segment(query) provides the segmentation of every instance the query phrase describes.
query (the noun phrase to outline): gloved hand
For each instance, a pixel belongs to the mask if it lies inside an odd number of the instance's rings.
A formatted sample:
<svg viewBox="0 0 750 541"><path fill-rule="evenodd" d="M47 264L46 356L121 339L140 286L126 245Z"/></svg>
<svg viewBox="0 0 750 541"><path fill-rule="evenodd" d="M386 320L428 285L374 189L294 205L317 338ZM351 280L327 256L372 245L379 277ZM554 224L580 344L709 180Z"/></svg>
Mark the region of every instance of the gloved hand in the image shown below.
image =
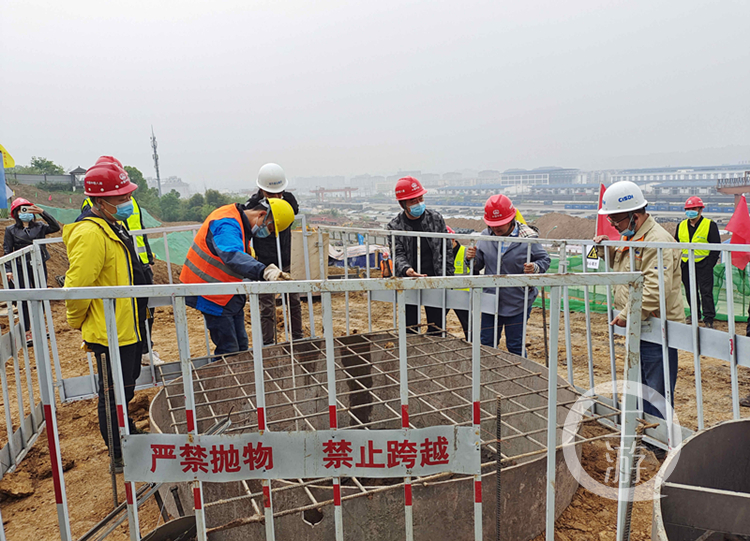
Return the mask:
<svg viewBox="0 0 750 541"><path fill-rule="evenodd" d="M291 276L289 273L283 272L275 265L271 264L266 267L263 274L264 281L286 281L291 280Z"/></svg>

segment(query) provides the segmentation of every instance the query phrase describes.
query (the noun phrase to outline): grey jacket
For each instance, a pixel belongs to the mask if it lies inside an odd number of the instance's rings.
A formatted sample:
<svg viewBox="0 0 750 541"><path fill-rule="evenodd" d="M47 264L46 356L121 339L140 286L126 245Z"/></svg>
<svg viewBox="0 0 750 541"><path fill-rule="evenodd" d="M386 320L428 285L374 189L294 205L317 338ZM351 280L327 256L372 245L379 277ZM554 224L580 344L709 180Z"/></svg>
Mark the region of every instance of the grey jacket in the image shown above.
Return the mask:
<svg viewBox="0 0 750 541"><path fill-rule="evenodd" d="M501 258L501 265L499 274L524 274L523 266L527 259L528 244L508 242L502 244L507 247ZM485 275L496 275L499 242L480 241L476 245L477 250L474 265L474 274L479 274L480 270L485 269ZM523 287L501 288L498 304L498 315L505 317L515 316L523 312L525 295ZM530 261L537 265L536 273L545 273L549 268L551 260L545 249L539 244L531 244ZM538 235L534 230L522 223L518 223L520 237L537 239ZM528 299L529 308L538 294L537 289L532 287L529 290ZM480 234L484 236L493 236L492 232L488 227ZM486 293L494 294L495 290L487 287Z"/></svg>
<svg viewBox="0 0 750 541"><path fill-rule="evenodd" d="M394 275L398 277L405 277L407 269L412 268L417 271L417 237L395 236ZM443 217L437 212L426 208L422 222L424 232L447 233L446 225ZM443 239L431 238L427 237L427 242L432 252L435 271L438 275L443 276ZM401 211L387 226L387 230L402 231L414 231L411 220L405 216L405 212ZM446 253L447 261L446 276L454 276L453 251L450 240L446 238Z"/></svg>

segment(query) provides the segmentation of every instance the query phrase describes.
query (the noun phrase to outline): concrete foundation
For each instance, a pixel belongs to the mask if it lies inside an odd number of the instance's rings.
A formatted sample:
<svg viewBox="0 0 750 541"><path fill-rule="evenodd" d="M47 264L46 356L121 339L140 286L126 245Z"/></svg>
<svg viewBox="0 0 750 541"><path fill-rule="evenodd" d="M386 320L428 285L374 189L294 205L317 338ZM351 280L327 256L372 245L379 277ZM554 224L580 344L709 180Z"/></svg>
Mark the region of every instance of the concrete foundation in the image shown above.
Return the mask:
<svg viewBox="0 0 750 541"><path fill-rule="evenodd" d="M496 396L503 396L502 452L504 460L501 482L502 540L513 541L532 539L545 529L546 411L547 370L535 362L483 346L481 366L483 493L483 528L486 539L496 538L496 488L495 473ZM399 429L398 337L392 332L383 332L335 338L339 428ZM471 345L457 338L410 335L407 341L410 392L416 393L409 401L410 420L416 427L471 423ZM271 431L328 429L324 342L320 339L294 343L294 375L288 344L263 348L268 426ZM234 431L257 431L251 352L246 352L195 370L194 384L200 433L231 412ZM403 488L388 483L402 483L402 479L342 479L342 506L345 537L364 541L399 540L404 538L404 509ZM473 537L473 478L453 474L437 481L413 480L413 509L415 540L468 539ZM302 487L303 480L272 481L276 538L302 541L335 538L331 480L322 480ZM205 513L211 541L265 539L260 481L240 483L204 483ZM153 432L185 432L183 388L179 380L163 389L151 404L151 427ZM570 475L560 450L557 454L557 517L568 506L579 483ZM168 512L177 517L177 500L186 514L192 513L192 498L187 485L165 485L161 490ZM566 388L558 389L558 404L571 403L577 396ZM569 407L557 406L557 425L563 423ZM567 385L560 377L557 385Z"/></svg>

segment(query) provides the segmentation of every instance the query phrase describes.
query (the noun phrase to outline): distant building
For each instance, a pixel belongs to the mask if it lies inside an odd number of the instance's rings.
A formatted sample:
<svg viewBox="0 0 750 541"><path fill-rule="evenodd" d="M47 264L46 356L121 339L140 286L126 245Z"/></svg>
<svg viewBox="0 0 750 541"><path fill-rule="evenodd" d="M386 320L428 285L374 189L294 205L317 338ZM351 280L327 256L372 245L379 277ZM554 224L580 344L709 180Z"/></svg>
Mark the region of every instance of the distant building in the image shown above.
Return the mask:
<svg viewBox="0 0 750 541"><path fill-rule="evenodd" d="M499 178L499 184L503 186L517 186L521 189L528 186L551 185L562 185L573 184L578 180L580 169L553 167L542 167L531 170L519 169L509 169L502 173Z"/></svg>
<svg viewBox="0 0 750 541"><path fill-rule="evenodd" d="M446 181L457 181L462 179L462 173L460 172L447 172L442 175L442 179Z"/></svg>
<svg viewBox="0 0 750 541"><path fill-rule="evenodd" d="M619 170L598 170L594 171L580 171L577 181L581 184L602 184L609 185L612 181L613 176L619 173Z"/></svg>
<svg viewBox="0 0 750 541"><path fill-rule="evenodd" d="M390 180L383 182L375 182L375 192L381 194L385 194L392 193L395 189L395 184L397 179L395 180Z"/></svg>
<svg viewBox="0 0 750 541"><path fill-rule="evenodd" d="M677 181L687 182L694 181L715 181L721 178L741 178L748 165L719 165L721 166L670 167L654 168L632 169L621 170L612 176L612 182L627 180L641 184L654 182Z"/></svg>
<svg viewBox="0 0 750 541"><path fill-rule="evenodd" d="M477 175L478 179L485 180L495 180L499 179L501 175L500 171L492 170L482 170Z"/></svg>
<svg viewBox="0 0 750 541"><path fill-rule="evenodd" d="M422 184L426 187L440 187L443 183L439 174L427 173L422 173L421 177L418 177Z"/></svg>
<svg viewBox="0 0 750 541"><path fill-rule="evenodd" d="M161 180L161 189L163 196L174 190L178 192L180 198L187 199L191 196L192 191L190 185L182 180L181 178L175 176L171 176ZM144 180L146 180L149 188L154 188L158 189L158 184L156 178L148 177Z"/></svg>

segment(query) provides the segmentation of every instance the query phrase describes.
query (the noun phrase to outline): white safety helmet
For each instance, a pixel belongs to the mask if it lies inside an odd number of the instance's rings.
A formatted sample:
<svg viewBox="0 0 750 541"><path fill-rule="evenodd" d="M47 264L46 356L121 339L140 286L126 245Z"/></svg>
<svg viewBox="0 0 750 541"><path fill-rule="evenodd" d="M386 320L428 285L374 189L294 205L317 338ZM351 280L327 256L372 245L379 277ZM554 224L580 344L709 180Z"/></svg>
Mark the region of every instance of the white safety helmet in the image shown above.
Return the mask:
<svg viewBox="0 0 750 541"><path fill-rule="evenodd" d="M645 207L648 203L639 187L634 183L630 181L620 181L613 184L606 189L602 201L602 207L597 213L601 215L608 215L634 211Z"/></svg>
<svg viewBox="0 0 750 541"><path fill-rule="evenodd" d="M267 163L260 168L256 183L258 187L267 192L272 193L280 193L284 191L288 184L284 171L280 166L274 163Z"/></svg>

